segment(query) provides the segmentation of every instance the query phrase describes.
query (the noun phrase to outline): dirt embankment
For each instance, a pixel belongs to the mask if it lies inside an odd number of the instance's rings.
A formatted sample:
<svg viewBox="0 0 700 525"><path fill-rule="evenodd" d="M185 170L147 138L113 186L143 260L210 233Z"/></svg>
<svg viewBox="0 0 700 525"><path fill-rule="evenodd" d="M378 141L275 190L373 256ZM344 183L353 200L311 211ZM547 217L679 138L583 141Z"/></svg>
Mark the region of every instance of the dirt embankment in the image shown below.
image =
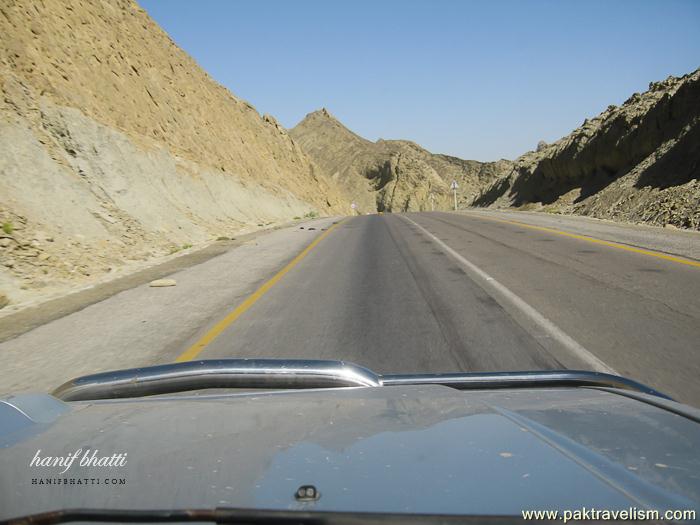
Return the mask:
<svg viewBox="0 0 700 525"><path fill-rule="evenodd" d="M621 106L610 106L598 116L586 121L570 134L556 142L523 155L516 160L512 171L488 186L474 202L476 206L515 207L559 213L581 214L616 220L700 229L700 69L681 78L671 77L664 81L651 83L647 92L634 94Z"/></svg>
<svg viewBox="0 0 700 525"><path fill-rule="evenodd" d="M444 155L433 154L413 142L401 140L380 140L371 142L350 131L324 108L308 115L288 133L339 186L352 195L361 211L415 211L435 209L450 209L452 205L451 182L456 179L459 185L458 196L461 206L471 201L481 188L511 168L511 162L503 160L491 163L464 160Z"/></svg>
<svg viewBox="0 0 700 525"><path fill-rule="evenodd" d="M348 213L350 201L295 143L271 116L260 116L254 108L215 82L155 24L139 6L128 0L49 0L41 2L6 0L0 6L0 292L15 305L109 275L139 263L223 236L227 237L308 214Z"/></svg>

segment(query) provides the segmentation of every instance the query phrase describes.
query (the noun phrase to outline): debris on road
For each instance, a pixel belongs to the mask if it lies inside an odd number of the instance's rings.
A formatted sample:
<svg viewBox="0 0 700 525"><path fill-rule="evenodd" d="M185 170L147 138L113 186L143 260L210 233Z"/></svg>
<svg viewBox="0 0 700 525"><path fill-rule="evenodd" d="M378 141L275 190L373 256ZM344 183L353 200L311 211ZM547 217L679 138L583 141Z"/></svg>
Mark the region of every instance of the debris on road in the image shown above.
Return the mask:
<svg viewBox="0 0 700 525"><path fill-rule="evenodd" d="M176 286L177 282L173 279L156 279L158 280L151 281L149 284L150 287L165 287Z"/></svg>

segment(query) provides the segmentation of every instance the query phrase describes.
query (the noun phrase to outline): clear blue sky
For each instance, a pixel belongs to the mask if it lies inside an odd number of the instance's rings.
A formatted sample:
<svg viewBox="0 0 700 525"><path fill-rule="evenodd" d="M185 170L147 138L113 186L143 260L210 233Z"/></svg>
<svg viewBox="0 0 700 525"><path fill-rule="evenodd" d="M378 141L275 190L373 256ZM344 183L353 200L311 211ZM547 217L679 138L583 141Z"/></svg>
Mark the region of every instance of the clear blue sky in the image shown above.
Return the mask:
<svg viewBox="0 0 700 525"><path fill-rule="evenodd" d="M351 129L370 140L396 138L411 139L432 151L481 161L515 157L535 147L538 140L554 141L612 104L620 104L633 93L646 90L650 81L690 72L700 66L700 0L625 0L469 1L253 0L139 0L140 4L211 76L264 113L272 114L286 127L292 127L308 113L324 106Z"/></svg>

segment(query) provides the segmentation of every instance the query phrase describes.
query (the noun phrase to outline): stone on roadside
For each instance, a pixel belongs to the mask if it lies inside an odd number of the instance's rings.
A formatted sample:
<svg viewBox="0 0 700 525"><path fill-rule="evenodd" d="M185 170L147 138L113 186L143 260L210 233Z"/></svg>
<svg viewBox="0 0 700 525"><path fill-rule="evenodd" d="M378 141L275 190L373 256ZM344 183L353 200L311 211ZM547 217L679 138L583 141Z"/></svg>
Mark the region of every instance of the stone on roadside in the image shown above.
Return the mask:
<svg viewBox="0 0 700 525"><path fill-rule="evenodd" d="M149 284L150 287L165 287L176 286L176 281L173 279L156 279L158 280L151 281Z"/></svg>
<svg viewBox="0 0 700 525"><path fill-rule="evenodd" d="M9 298L5 295L1 293L0 294L0 310L9 304Z"/></svg>

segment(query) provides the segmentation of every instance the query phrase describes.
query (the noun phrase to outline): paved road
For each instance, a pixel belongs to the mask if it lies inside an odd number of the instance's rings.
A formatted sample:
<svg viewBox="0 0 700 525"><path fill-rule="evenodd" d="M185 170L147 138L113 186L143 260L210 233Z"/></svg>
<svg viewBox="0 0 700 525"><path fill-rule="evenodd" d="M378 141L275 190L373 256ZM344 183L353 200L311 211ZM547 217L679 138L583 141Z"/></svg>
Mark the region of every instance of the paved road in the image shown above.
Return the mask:
<svg viewBox="0 0 700 525"><path fill-rule="evenodd" d="M595 368L591 355L610 369L648 383L695 405L700 405L700 268L469 214L425 213L405 216L424 228L424 232L403 217L390 215L357 217L341 225L317 246L314 251L201 352L201 357L257 356L344 359L361 363L379 372L523 370L563 368ZM491 288L482 275L474 273L473 265L506 288L511 297ZM575 342L558 338L539 322L543 318ZM521 310L523 301L541 317L534 320ZM472 264L465 267L444 245ZM513 294L522 300L514 305L510 299ZM445 243L437 243L428 233Z"/></svg>
<svg viewBox="0 0 700 525"><path fill-rule="evenodd" d="M41 388L79 374L111 368L169 362L184 354L190 357L281 357L342 359L357 362L380 372L410 373L415 372L521 370L564 368L612 370L649 384L687 403L700 405L700 266L696 260L638 250L627 237L619 247L565 235L552 230L553 221L543 218L519 225L512 215L433 213L353 217L324 232L333 219L315 222L316 231L296 228L261 236L254 246L246 245L175 275L179 286L167 289L134 288L0 345L11 367L0 371L0 385ZM240 308L247 297L289 263L313 238L320 241L247 308ZM233 310L235 319L203 347L197 346ZM601 239L616 239L615 226L598 225ZM577 218L559 228L575 231ZM695 249L700 240L682 236Z"/></svg>

